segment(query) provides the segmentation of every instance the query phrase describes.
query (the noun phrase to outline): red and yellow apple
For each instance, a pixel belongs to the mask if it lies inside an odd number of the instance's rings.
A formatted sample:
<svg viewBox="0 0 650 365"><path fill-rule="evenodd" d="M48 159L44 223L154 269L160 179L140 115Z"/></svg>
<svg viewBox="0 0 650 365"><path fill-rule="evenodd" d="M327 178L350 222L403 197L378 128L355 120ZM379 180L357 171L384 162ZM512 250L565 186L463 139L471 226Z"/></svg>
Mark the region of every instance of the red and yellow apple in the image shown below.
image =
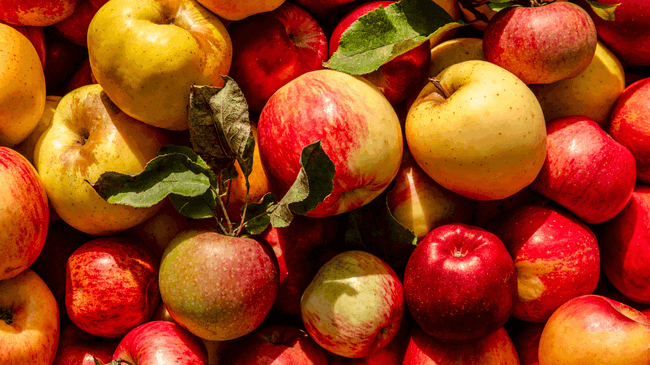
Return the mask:
<svg viewBox="0 0 650 365"><path fill-rule="evenodd" d="M10 24L32 26L49 26L57 23L63 20L72 14L81 0L2 0L0 3L0 19Z"/></svg>

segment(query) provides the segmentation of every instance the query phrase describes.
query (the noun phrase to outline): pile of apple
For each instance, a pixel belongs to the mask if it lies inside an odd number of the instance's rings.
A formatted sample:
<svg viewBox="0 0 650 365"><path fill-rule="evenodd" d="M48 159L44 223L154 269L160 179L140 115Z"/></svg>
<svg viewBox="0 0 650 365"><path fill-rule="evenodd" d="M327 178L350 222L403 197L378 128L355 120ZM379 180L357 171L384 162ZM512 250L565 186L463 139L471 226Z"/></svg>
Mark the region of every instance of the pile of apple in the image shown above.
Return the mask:
<svg viewBox="0 0 650 365"><path fill-rule="evenodd" d="M650 365L650 154L650 2L645 0L519 0L511 2L480 0L140 0L0 0L0 365L300 364L305 365L579 364ZM188 120L210 118L189 105L192 86L224 87L231 78L246 105L223 99L231 114L213 117L244 121L256 143L248 173L240 158L231 168L205 174L203 159L178 152L196 148L197 134ZM315 204L291 203L290 225L272 223L258 234L244 234L248 204L312 193L303 174L326 179L322 169L307 165L305 147L318 141L335 169L327 196ZM99 195L94 185L101 177L140 173L164 150L178 158L156 168L167 176L137 189L160 198L150 205L126 201L132 185L116 183L111 187L120 204ZM442 28L426 37L385 41L420 28L413 19L434 13ZM234 177L223 191L200 191L198 200L183 195L212 178ZM352 72L384 56L389 60L368 73ZM397 24L363 33L363 24ZM235 145L221 138L212 143Z"/></svg>

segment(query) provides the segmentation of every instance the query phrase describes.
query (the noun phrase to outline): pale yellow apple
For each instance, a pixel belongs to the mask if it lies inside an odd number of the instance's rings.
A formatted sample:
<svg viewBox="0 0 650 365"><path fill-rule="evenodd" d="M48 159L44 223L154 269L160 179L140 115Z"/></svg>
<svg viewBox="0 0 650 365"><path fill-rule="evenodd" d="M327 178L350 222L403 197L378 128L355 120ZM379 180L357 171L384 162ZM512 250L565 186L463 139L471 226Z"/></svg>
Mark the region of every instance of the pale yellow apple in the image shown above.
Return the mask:
<svg viewBox="0 0 650 365"><path fill-rule="evenodd" d="M621 63L615 54L608 49L602 42L598 41L594 57L586 70L577 77L561 80L554 83L542 85L529 85L541 104L546 120L550 120L571 115L583 115L595 120L601 127L605 128L612 110L620 95L625 88L625 72Z"/></svg>
<svg viewBox="0 0 650 365"><path fill-rule="evenodd" d="M462 19L462 14L459 6L457 0L432 0L446 11L452 18L455 21ZM457 29L452 29L447 31L446 31L429 38L430 47L434 47L442 42L451 38L455 35Z"/></svg>
<svg viewBox="0 0 650 365"><path fill-rule="evenodd" d="M44 111L46 95L45 78L42 65L36 49L28 38L11 26L4 24L0 24L0 146L12 147L24 140L36 127Z"/></svg>
<svg viewBox="0 0 650 365"><path fill-rule="evenodd" d="M128 115L153 126L174 130L187 130L187 110L191 84L220 86L224 83L220 75L228 75L232 57L232 44L227 31L219 18L194 0L111 0L102 7L93 18L88 29L88 47L90 63L93 75L114 103Z"/></svg>
<svg viewBox="0 0 650 365"><path fill-rule="evenodd" d="M35 165L42 179L49 199L53 207L62 219L77 230L94 235L105 235L117 233L139 224L155 214L160 204L147 208L135 208L123 205L110 204L98 195L88 182L95 182L103 172L110 171L125 173L138 173L142 171L147 162L157 155L158 150L170 142L169 134L165 131L140 122L128 116L112 103L100 85L92 84L73 90L62 98L53 116L51 126L43 133L36 146L34 154Z"/></svg>
<svg viewBox="0 0 650 365"><path fill-rule="evenodd" d="M405 125L405 134L409 149L416 161L424 171L443 187L469 198L479 200L495 200L505 198L518 192L533 181L542 167L546 156L546 127L541 107L532 91L518 78L507 70L486 61L472 60L455 64L442 71L438 76L441 91L432 83L427 84L409 110Z"/></svg>
<svg viewBox="0 0 650 365"><path fill-rule="evenodd" d="M435 77L444 69L454 64L470 60L485 60L482 47L482 39L478 38L462 37L464 38L456 38L445 41L439 44L431 49L431 66L429 74L431 77Z"/></svg>
<svg viewBox="0 0 650 365"><path fill-rule="evenodd" d="M285 0L198 0L203 6L224 19L235 21L240 20L252 15L264 12L268 12L274 10L284 3Z"/></svg>
<svg viewBox="0 0 650 365"><path fill-rule="evenodd" d="M49 95L46 98L45 108L43 114L36 127L28 137L13 148L24 156L33 164L34 162L33 158L34 150L38 140L45 130L50 126L52 118L58 104L61 99L61 96Z"/></svg>

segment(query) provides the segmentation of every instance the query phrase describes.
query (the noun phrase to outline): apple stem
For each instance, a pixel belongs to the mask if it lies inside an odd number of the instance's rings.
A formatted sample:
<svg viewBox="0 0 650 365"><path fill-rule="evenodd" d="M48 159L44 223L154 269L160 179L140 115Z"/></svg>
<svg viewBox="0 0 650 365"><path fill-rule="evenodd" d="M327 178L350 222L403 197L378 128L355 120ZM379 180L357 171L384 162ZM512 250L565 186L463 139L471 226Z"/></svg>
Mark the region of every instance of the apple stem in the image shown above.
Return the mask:
<svg viewBox="0 0 650 365"><path fill-rule="evenodd" d="M436 88L444 98L444 99L448 99L449 97L449 95L445 90L438 79L433 77L430 77L429 80Z"/></svg>
<svg viewBox="0 0 650 365"><path fill-rule="evenodd" d="M245 178L246 184L246 194L245 196L243 209L241 214L240 223L239 227L236 234L238 236L240 236L244 226L244 220L245 218L248 205L248 201L250 188L250 185L247 177Z"/></svg>
<svg viewBox="0 0 650 365"><path fill-rule="evenodd" d="M232 231L232 224L230 220L225 206L220 196L218 191L213 187L210 187L213 191L217 198L216 199L225 217L228 228L227 230L222 223L220 219L215 215L216 220L223 234L230 235L231 235Z"/></svg>
<svg viewBox="0 0 650 365"><path fill-rule="evenodd" d="M9 325L13 324L13 312L9 310L0 310L0 320L1 320L5 321L7 325Z"/></svg>

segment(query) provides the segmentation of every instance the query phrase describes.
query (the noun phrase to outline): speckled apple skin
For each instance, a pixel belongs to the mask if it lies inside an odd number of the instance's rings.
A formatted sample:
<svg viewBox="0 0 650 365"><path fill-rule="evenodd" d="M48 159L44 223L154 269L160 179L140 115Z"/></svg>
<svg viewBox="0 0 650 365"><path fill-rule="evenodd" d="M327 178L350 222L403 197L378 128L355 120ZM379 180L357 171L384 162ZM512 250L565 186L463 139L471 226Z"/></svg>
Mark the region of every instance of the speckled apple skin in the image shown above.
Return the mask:
<svg viewBox="0 0 650 365"><path fill-rule="evenodd" d="M0 19L10 24L32 26L39 26L43 27L55 24L63 20L71 15L82 0L3 0L0 4Z"/></svg>

